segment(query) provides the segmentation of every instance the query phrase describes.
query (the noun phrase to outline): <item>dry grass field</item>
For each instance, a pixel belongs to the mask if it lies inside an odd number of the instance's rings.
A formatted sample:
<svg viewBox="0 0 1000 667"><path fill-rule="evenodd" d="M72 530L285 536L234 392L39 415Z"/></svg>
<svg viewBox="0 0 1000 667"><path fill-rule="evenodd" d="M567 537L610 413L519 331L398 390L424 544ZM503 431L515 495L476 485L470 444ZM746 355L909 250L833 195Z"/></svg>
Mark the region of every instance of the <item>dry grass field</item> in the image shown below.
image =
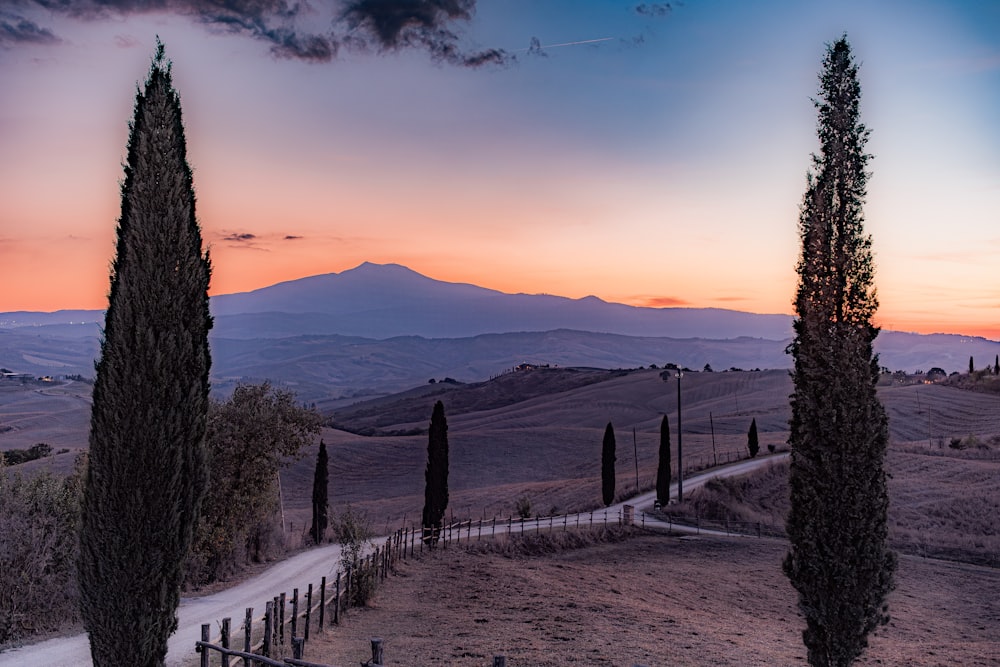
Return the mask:
<svg viewBox="0 0 1000 667"><path fill-rule="evenodd" d="M778 540L747 538L685 538L640 534L621 541L565 550L555 554L494 553L454 548L401 564L397 576L388 578L369 608L351 610L341 625L308 642L306 658L335 665L354 665L369 658L368 639L383 637L387 665L489 666L493 654L505 654L509 666L604 665L775 667L806 664L795 594L779 569L785 546ZM972 667L995 665L1000 657L1000 607L996 570L906 557L900 560L897 589L890 596L891 623L878 631L860 665L961 666Z"/></svg>
<svg viewBox="0 0 1000 667"><path fill-rule="evenodd" d="M485 664L495 651L507 652L510 664L791 665L804 663L794 595L780 571L781 542L751 539L683 539L649 536L539 557L447 553L407 565L382 590L372 608L355 612L321 653L311 641L308 656L344 665L367 658L367 636L384 635L391 664ZM618 490L623 495L639 487L650 488L655 477L659 421L666 412L676 438L677 380L656 370L578 374L542 369L476 386L432 386L335 415L336 421L391 432L426 428L434 400L443 399L449 424L451 511L456 518L511 515L518 498L528 497L536 514L595 509L600 499L600 447L605 423L613 421L618 441ZM924 547L918 554L957 556L936 551L930 536L947 533L974 550L996 552L997 459L984 449L951 450L950 439L974 437L984 443L1000 433L1000 396L934 384L880 387L890 417L893 535ZM874 641L865 665L983 665L1000 663L1000 570L906 556L901 561L899 586L891 598L894 620ZM686 470L744 455L750 419L757 419L762 445L785 446L790 378L781 371L684 374L682 387L684 460ZM349 504L367 512L378 532L417 520L422 506L426 435L366 437L327 427L322 433L330 451L332 512ZM71 451L23 466L68 472L78 449L86 448L90 386L73 383L63 386L0 387L0 449L25 448L42 441ZM308 519L315 447L281 474L291 542L299 540ZM771 488L771 497L753 511L781 517L780 492ZM522 401L512 382L531 382L530 398Z"/></svg>

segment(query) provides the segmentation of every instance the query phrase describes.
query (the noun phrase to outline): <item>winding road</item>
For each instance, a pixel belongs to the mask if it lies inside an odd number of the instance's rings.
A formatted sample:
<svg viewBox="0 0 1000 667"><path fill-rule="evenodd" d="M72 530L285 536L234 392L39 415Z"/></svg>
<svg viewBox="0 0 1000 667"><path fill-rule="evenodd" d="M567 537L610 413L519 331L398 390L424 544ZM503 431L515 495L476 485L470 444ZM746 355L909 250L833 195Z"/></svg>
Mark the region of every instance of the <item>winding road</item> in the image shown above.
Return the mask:
<svg viewBox="0 0 1000 667"><path fill-rule="evenodd" d="M291 591L294 587L303 592L310 582L318 588L321 576L334 577L340 555L340 545L329 545L306 551L274 565L257 576L229 589L208 596L182 599L178 612L179 627L168 643L167 667L179 667L193 663L195 642L201 638L201 624L212 623L215 632L217 621L230 616L236 625L242 619L246 608L253 606L255 618L276 592ZM22 667L26 665L45 665L49 667L85 667L91 665L88 640L85 633L72 636L60 637L0 652L0 667ZM709 470L685 479L685 490L693 490L711 479L742 475L784 458L789 454L779 454L740 462ZM616 521L625 503L641 509L651 506L655 499L655 492L647 492L608 508L607 516ZM646 517L645 525L667 528L667 523ZM513 526L522 530L534 528L535 522L529 521ZM697 530L673 524L673 530L681 532ZM507 526L498 523L497 530L507 531ZM384 538L376 538L375 543L384 542ZM676 495L676 482L671 492ZM713 532L702 529L701 534Z"/></svg>

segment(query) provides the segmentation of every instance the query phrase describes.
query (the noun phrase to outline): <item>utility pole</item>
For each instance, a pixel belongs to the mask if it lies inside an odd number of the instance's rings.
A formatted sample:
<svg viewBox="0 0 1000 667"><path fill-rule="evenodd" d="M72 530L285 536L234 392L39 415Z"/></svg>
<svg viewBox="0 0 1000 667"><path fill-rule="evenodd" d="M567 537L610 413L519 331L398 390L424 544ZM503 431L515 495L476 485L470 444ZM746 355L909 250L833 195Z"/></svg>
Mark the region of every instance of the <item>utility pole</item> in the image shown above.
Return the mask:
<svg viewBox="0 0 1000 667"><path fill-rule="evenodd" d="M717 456L715 436L714 429L714 421L712 412L710 412L710 421L712 440L713 452L714 464L717 468L718 464L718 460Z"/></svg>
<svg viewBox="0 0 1000 667"><path fill-rule="evenodd" d="M639 493L639 480L638 463L637 448L636 429L637 428L633 427L633 438L634 452L635 468L636 488L636 492Z"/></svg>
<svg viewBox="0 0 1000 667"><path fill-rule="evenodd" d="M681 379L684 373L678 368L675 376L677 380L677 422L678 426L677 441L678 480L678 503L683 502L683 475L682 452L682 433L681 410Z"/></svg>

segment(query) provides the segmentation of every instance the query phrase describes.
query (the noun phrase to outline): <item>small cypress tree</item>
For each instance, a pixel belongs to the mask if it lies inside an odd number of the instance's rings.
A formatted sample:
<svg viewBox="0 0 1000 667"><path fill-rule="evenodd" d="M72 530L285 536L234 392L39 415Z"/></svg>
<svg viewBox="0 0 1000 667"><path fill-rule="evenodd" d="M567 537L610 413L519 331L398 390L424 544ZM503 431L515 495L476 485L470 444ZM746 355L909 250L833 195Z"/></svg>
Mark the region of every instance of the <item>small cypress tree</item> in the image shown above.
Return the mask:
<svg viewBox="0 0 1000 667"><path fill-rule="evenodd" d="M1000 375L1000 355L997 355L995 359L994 370L994 375Z"/></svg>
<svg viewBox="0 0 1000 667"><path fill-rule="evenodd" d="M312 495L312 526L310 532L315 544L319 544L323 541L328 524L328 483L329 479L328 466L328 455L325 443L321 440L316 463Z"/></svg>
<svg viewBox="0 0 1000 667"><path fill-rule="evenodd" d="M614 503L615 493L615 481L616 443L613 427L610 421L606 427L602 444L602 495L604 506L609 506Z"/></svg>
<svg viewBox="0 0 1000 667"><path fill-rule="evenodd" d="M969 363L969 373L970 375L974 373L974 361L973 356L970 356Z"/></svg>
<svg viewBox="0 0 1000 667"><path fill-rule="evenodd" d="M753 418L748 431L748 441L747 445L750 458L755 458L760 451L758 433L755 418Z"/></svg>
<svg viewBox="0 0 1000 667"><path fill-rule="evenodd" d="M78 567L82 615L95 667L158 667L164 665L169 635L175 632L184 561L187 557L207 477L205 439L209 392L209 258L203 251L178 96L172 85L170 66L159 41L143 91L137 92L121 191L121 207L107 312L93 392L88 465L83 502Z"/></svg>
<svg viewBox="0 0 1000 667"><path fill-rule="evenodd" d="M434 543L440 531L449 499L448 488L448 451L447 424L442 401L437 401L434 406L429 428L428 457L425 472L425 501L422 520L424 531L424 539Z"/></svg>
<svg viewBox="0 0 1000 667"><path fill-rule="evenodd" d="M664 415L661 422L660 433L659 456L656 484L657 499L661 506L666 506L669 502L670 494L671 472L671 449L669 425L668 420L666 415Z"/></svg>

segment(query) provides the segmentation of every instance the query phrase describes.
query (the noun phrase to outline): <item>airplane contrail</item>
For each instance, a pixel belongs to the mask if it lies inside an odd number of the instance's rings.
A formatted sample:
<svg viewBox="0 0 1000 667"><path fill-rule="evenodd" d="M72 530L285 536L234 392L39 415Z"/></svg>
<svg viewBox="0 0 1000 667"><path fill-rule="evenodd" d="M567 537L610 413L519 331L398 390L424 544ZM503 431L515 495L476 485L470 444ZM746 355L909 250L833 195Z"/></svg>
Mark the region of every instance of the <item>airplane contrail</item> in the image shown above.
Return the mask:
<svg viewBox="0 0 1000 667"><path fill-rule="evenodd" d="M514 50L517 52L524 51L528 51L533 48L542 49L553 48L601 42L613 40L615 37L604 37L606 38L601 38L569 42L544 45L539 45L536 47L531 47Z"/></svg>

